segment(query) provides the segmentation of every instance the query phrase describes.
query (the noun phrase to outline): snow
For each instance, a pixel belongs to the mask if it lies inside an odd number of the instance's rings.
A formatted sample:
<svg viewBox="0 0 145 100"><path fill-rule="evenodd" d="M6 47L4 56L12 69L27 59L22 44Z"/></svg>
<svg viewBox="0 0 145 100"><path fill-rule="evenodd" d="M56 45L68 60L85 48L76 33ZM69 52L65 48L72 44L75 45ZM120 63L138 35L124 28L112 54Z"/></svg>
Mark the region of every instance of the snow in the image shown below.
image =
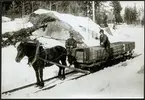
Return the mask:
<svg viewBox="0 0 145 100"><path fill-rule="evenodd" d="M119 41L135 41L136 46L134 51L138 54L142 53L142 55L130 60L125 61L113 66L104 69L97 72L78 79L76 80L67 81L63 83L58 85L51 89L36 93L30 92L36 90L34 89L39 90L38 88L29 88L15 92L11 94L7 95L2 95L2 98L11 98L9 99L16 98L143 98L144 96L144 40L144 28L139 26L131 26L124 24L120 25L118 25L116 30L114 30L113 35L113 36L110 35L106 32L104 33L108 35L110 41L112 42ZM16 55L17 51L15 47L13 46L9 46L2 49L2 82L1 86L2 86L1 90L2 92L18 87L32 83L36 82L35 72L34 72L33 68L28 66L27 63L27 57L23 58L23 59L20 63L16 63L15 60ZM81 36L85 37L84 43L85 42L89 45L95 45L100 42L98 41L100 40L93 40L91 34L88 38L88 34L81 28L80 29L78 25L82 25L83 27L87 27L87 23L83 20L85 20L89 18L79 17L73 17L77 20L72 25L76 30L81 32ZM18 30L25 26L22 26L26 24L28 25L26 27L32 26L30 22L29 24L26 20L22 19L16 19L16 20L8 22L2 23L2 33L10 31ZM41 37L42 31L41 29L34 32L32 37L30 38L37 38L44 46L48 48L56 45L60 45L64 46L64 41L60 41L52 39L49 37ZM44 69L44 79L47 79L51 77L56 76L58 72L58 67L54 65L52 66ZM90 26L93 26L89 29L97 33L99 28L97 25L90 21ZM67 19L66 23L68 21L70 16L70 21L74 21L72 17L74 15L66 15L68 19Z"/></svg>
<svg viewBox="0 0 145 100"><path fill-rule="evenodd" d="M84 77L75 81L69 81L54 88L52 90L46 91L44 91L37 95L31 96L35 97L37 96L39 97L44 96L43 98L52 97L64 98L77 97L88 98L86 97L90 98L91 96L99 98L100 96L101 98L108 97L128 97L132 96L137 97L143 96L143 89L141 85L143 85L144 84L140 81L143 81L143 75L139 75L135 72L140 68L134 67L131 66L135 63L130 64L137 59L134 59L134 60L130 62L129 61L125 62L127 63L127 66L123 67L121 65L117 65L110 68L107 68L96 73L89 75L86 77ZM47 93L46 97L45 95L42 95L46 93L47 92ZM136 86L140 86L136 88L135 88ZM68 94L68 90L70 90L69 92ZM142 62L141 62L142 64L144 63ZM131 70L130 71L130 72L127 71ZM73 88L71 87L72 85L73 87ZM78 96L76 96L77 94ZM126 93L123 93L124 92Z"/></svg>
<svg viewBox="0 0 145 100"><path fill-rule="evenodd" d="M87 45L88 46L94 46L99 45L98 42L99 41L93 38L98 37L99 31L101 28L100 26L93 22L90 18L86 17L76 16L69 14L60 13L53 11L51 11L43 9L39 9L33 12L36 14L52 13L51 14L53 13L55 17L56 17L60 20L70 25L73 29L81 34L82 37L83 35L84 40L83 40ZM56 37L55 34L57 35L58 38L58 36L56 32L52 34L55 36L53 37ZM70 36L64 35L66 36L65 39L66 39ZM46 34L50 32L48 31L46 31ZM64 39L64 38L60 36L60 38ZM91 43L96 43L94 44ZM89 40L89 44L88 42ZM64 32L65 34L65 31Z"/></svg>
<svg viewBox="0 0 145 100"><path fill-rule="evenodd" d="M108 36L111 43L121 41L133 41L132 38L129 37L124 34L125 33L128 31L123 32L118 30L115 30L111 28L113 27L109 25L109 27L107 28L101 28L100 26L93 22L90 18L86 17L76 16L69 14L60 13L53 11L51 11L43 9L39 9L34 12L34 13L38 14L51 13L55 15L53 16L55 16L60 20L61 20L66 23L70 25L75 31L79 32L84 39L83 40L83 41L86 45L90 47L91 46L95 46L99 45L99 40L96 40L95 37L97 37L99 38L100 33L99 35L99 33L100 29L104 29L106 35ZM59 33L55 32L51 34L54 34L50 36L55 37L60 37L58 38L62 39L66 40L69 36L70 35L59 35ZM110 30L112 35L110 35L107 31L107 29L109 29ZM65 30L64 29L61 33L67 34ZM48 29L47 31L46 29L45 34L50 33ZM118 33L120 34L115 34Z"/></svg>
<svg viewBox="0 0 145 100"><path fill-rule="evenodd" d="M7 17L3 16L2 17L2 23L11 21L11 19Z"/></svg>
<svg viewBox="0 0 145 100"><path fill-rule="evenodd" d="M52 11L51 11L43 9L39 9L33 12L36 14L42 14L52 12L56 13L58 12Z"/></svg>
<svg viewBox="0 0 145 100"><path fill-rule="evenodd" d="M28 22L27 23L27 18L17 18L13 21L9 21L9 22L2 23L2 34L4 34L6 32L10 32L17 31L23 28L31 27L34 25L32 23Z"/></svg>

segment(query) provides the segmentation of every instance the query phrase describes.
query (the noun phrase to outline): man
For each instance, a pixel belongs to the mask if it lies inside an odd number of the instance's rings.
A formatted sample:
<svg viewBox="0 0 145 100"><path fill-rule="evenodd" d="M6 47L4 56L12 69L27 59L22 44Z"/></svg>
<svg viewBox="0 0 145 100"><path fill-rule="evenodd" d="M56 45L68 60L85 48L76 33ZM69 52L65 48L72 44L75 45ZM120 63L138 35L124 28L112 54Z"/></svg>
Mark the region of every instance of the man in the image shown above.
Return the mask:
<svg viewBox="0 0 145 100"><path fill-rule="evenodd" d="M110 42L107 36L107 35L104 34L104 30L101 29L100 32L101 36L100 34L100 45L105 48L105 49L108 53L110 58L111 54L110 47Z"/></svg>
<svg viewBox="0 0 145 100"><path fill-rule="evenodd" d="M72 50L77 47L77 41L73 38L73 34L74 33L70 32L70 38L66 40L65 45L67 51L68 61L70 64L70 66L73 62L74 58L72 55Z"/></svg>

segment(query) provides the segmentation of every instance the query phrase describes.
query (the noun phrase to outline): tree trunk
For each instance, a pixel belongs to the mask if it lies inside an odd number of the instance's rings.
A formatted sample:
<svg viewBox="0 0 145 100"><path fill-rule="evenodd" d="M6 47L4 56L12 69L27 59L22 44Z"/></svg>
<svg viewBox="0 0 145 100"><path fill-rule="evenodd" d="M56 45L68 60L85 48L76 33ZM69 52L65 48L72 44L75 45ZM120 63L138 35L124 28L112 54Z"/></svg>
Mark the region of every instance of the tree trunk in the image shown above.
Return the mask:
<svg viewBox="0 0 145 100"><path fill-rule="evenodd" d="M3 9L2 14L3 15L5 15L5 3L4 6L2 9Z"/></svg>
<svg viewBox="0 0 145 100"><path fill-rule="evenodd" d="M58 9L58 5L54 5L56 6L56 12Z"/></svg>
<svg viewBox="0 0 145 100"><path fill-rule="evenodd" d="M71 13L70 4L69 6L69 13Z"/></svg>
<svg viewBox="0 0 145 100"><path fill-rule="evenodd" d="M53 9L51 8L52 4L50 0L49 3L49 10Z"/></svg>
<svg viewBox="0 0 145 100"><path fill-rule="evenodd" d="M26 14L25 13L24 1L22 3L22 16Z"/></svg>
<svg viewBox="0 0 145 100"><path fill-rule="evenodd" d="M34 2L33 1L31 2L32 6L32 12L31 10L32 14L34 10L33 5Z"/></svg>
<svg viewBox="0 0 145 100"><path fill-rule="evenodd" d="M92 3L92 8L93 12L92 10L93 14L93 20L95 23L95 4L93 0Z"/></svg>

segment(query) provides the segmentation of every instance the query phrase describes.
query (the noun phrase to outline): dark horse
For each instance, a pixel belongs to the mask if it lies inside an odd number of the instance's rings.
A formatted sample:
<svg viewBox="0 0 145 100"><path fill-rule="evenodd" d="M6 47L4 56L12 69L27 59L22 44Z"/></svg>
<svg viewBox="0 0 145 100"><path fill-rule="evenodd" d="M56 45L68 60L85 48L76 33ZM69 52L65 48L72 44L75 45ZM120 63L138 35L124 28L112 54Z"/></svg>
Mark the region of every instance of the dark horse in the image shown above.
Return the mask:
<svg viewBox="0 0 145 100"><path fill-rule="evenodd" d="M39 86L43 87L44 86L43 75L43 68L48 66L52 66L53 64L48 63L50 62L46 62L43 60L38 58L42 58L46 60L54 62L60 64L60 62L59 62L60 60L62 65L67 65L66 62L66 58L67 52L65 48L61 46L53 46L55 47L45 49L40 45L39 47L37 56L38 56L35 61L32 65L35 71L36 75L37 82L36 85ZM35 56L37 46L36 43L24 42L22 42L18 45L17 50L18 52L15 60L17 61L15 62L20 62L23 57L26 56L28 57L28 63L31 63L33 60ZM60 66L57 67L59 67L59 71L58 74L59 78L65 79L65 68L64 68Z"/></svg>

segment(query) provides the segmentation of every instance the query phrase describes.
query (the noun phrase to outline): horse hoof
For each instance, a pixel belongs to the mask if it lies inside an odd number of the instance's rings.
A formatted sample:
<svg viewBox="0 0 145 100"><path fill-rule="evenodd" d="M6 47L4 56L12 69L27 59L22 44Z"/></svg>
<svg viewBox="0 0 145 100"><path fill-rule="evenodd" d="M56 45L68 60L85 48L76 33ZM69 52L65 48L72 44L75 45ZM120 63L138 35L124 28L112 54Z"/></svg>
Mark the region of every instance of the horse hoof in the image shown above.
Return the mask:
<svg viewBox="0 0 145 100"><path fill-rule="evenodd" d="M45 86L39 86L39 89L41 89Z"/></svg>
<svg viewBox="0 0 145 100"><path fill-rule="evenodd" d="M34 87L44 87L44 83L36 83L36 86Z"/></svg>
<svg viewBox="0 0 145 100"><path fill-rule="evenodd" d="M58 75L58 79L61 79L60 75L59 77Z"/></svg>
<svg viewBox="0 0 145 100"><path fill-rule="evenodd" d="M40 86L40 83L36 83L36 87Z"/></svg>
<svg viewBox="0 0 145 100"><path fill-rule="evenodd" d="M64 75L63 79L64 81L66 77Z"/></svg>
<svg viewBox="0 0 145 100"><path fill-rule="evenodd" d="M40 86L44 87L44 82L42 82L41 84L40 82Z"/></svg>
<svg viewBox="0 0 145 100"><path fill-rule="evenodd" d="M61 77L61 80L65 80L65 77Z"/></svg>
<svg viewBox="0 0 145 100"><path fill-rule="evenodd" d="M61 80L63 78L61 77L57 77Z"/></svg>

